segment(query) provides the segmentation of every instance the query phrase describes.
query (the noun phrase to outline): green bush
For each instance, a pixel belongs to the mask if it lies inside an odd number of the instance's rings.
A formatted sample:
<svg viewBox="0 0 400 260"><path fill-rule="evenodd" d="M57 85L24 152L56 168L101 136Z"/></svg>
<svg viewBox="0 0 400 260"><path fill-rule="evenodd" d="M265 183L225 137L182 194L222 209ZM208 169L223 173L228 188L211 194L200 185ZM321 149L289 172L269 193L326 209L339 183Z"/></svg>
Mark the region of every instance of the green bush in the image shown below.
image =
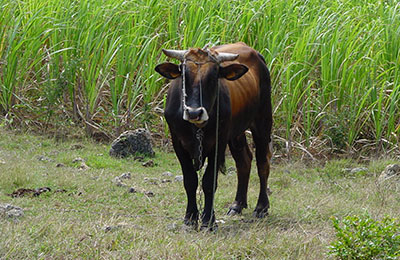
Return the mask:
<svg viewBox="0 0 400 260"><path fill-rule="evenodd" d="M348 216L341 221L337 218L333 217L333 225L337 233L336 234L337 239L331 244L329 254L339 259L400 259L400 224L399 220L387 217L386 217L380 221L376 221L369 216Z"/></svg>

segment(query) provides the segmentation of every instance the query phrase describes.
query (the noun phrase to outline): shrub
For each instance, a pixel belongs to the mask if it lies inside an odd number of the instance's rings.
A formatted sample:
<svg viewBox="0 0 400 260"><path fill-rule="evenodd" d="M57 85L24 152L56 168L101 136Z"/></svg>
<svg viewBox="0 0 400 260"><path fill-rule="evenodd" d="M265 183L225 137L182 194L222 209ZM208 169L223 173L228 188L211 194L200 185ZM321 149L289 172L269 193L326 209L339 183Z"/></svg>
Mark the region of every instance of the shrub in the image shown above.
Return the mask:
<svg viewBox="0 0 400 260"><path fill-rule="evenodd" d="M337 233L336 234L337 239L331 243L329 254L336 257L338 259L399 259L400 255L400 224L399 220L387 217L383 218L381 221L377 221L368 216L347 216L341 222L338 218L332 217L333 225Z"/></svg>

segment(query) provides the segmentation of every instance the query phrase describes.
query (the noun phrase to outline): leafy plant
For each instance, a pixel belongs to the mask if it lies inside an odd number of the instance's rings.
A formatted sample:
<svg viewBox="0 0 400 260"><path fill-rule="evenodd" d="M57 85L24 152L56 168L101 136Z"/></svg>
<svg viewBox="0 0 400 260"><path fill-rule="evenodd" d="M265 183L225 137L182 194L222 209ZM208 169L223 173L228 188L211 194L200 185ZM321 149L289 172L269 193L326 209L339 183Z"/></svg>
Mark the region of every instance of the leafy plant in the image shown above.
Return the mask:
<svg viewBox="0 0 400 260"><path fill-rule="evenodd" d="M333 224L336 231L336 240L331 244L329 254L339 259L363 259L367 260L374 259L398 259L400 256L400 224L399 220L388 217L383 218L381 221L372 219L370 216L347 216L341 222L337 217L332 218Z"/></svg>

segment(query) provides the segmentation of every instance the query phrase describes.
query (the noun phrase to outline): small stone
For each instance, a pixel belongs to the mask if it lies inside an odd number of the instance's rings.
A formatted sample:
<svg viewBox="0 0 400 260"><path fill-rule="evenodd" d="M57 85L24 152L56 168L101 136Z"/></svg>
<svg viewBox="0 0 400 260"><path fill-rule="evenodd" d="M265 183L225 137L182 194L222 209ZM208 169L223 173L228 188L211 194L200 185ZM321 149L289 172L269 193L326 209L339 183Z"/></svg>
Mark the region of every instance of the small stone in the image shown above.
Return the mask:
<svg viewBox="0 0 400 260"><path fill-rule="evenodd" d="M72 163L84 162L86 161L82 158L80 157L76 157L78 158L73 159Z"/></svg>
<svg viewBox="0 0 400 260"><path fill-rule="evenodd" d="M359 167L351 169L350 173L352 174L356 174L358 173L367 171L368 169L364 167Z"/></svg>
<svg viewBox="0 0 400 260"><path fill-rule="evenodd" d="M113 181L114 184L115 182L116 186L121 187L126 187L127 185L121 181L120 177L115 177Z"/></svg>
<svg viewBox="0 0 400 260"><path fill-rule="evenodd" d="M153 197L156 195L151 191L145 191L144 194L149 197Z"/></svg>
<svg viewBox="0 0 400 260"><path fill-rule="evenodd" d="M130 193L137 193L137 191L134 187L130 187L128 191Z"/></svg>
<svg viewBox="0 0 400 260"><path fill-rule="evenodd" d="M17 218L22 217L24 214L22 210L20 209L12 209L6 212L7 217L11 218L15 218L13 219Z"/></svg>
<svg viewBox="0 0 400 260"><path fill-rule="evenodd" d="M398 164L389 164L382 172L379 177L379 180L382 181L387 180L393 178L400 177L400 165Z"/></svg>
<svg viewBox="0 0 400 260"><path fill-rule="evenodd" d="M167 225L167 230L170 231L176 231L178 227L179 226L175 223L172 223Z"/></svg>
<svg viewBox="0 0 400 260"><path fill-rule="evenodd" d="M6 164L6 162L5 161L0 159L0 164Z"/></svg>
<svg viewBox="0 0 400 260"><path fill-rule="evenodd" d="M81 162L81 165L77 168L80 170L87 170L91 168L87 165L86 164L85 162Z"/></svg>
<svg viewBox="0 0 400 260"><path fill-rule="evenodd" d="M236 168L232 166L230 166L227 170L227 175L235 175L236 173Z"/></svg>
<svg viewBox="0 0 400 260"><path fill-rule="evenodd" d="M150 184L157 185L159 181L159 179L155 178L150 178L146 177L145 176L144 181Z"/></svg>
<svg viewBox="0 0 400 260"><path fill-rule="evenodd" d="M172 177L173 175L171 172L167 171L165 172L164 173L163 171L162 176Z"/></svg>
<svg viewBox="0 0 400 260"><path fill-rule="evenodd" d="M118 177L121 179L131 179L131 173L129 172L125 173L124 173Z"/></svg>
<svg viewBox="0 0 400 260"><path fill-rule="evenodd" d="M175 176L174 180L177 182L182 182L183 180L183 175L178 175L176 176Z"/></svg>
<svg viewBox="0 0 400 260"><path fill-rule="evenodd" d="M162 179L161 183L170 183L171 181L172 180L166 179Z"/></svg>
<svg viewBox="0 0 400 260"><path fill-rule="evenodd" d="M142 166L147 167L154 167L154 163L153 160L149 160L149 161L143 163Z"/></svg>
<svg viewBox="0 0 400 260"><path fill-rule="evenodd" d="M64 167L66 166L62 163L57 163L56 166L58 168Z"/></svg>
<svg viewBox="0 0 400 260"><path fill-rule="evenodd" d="M41 155L36 158L40 161L46 162L50 162L53 160L48 157L43 155Z"/></svg>

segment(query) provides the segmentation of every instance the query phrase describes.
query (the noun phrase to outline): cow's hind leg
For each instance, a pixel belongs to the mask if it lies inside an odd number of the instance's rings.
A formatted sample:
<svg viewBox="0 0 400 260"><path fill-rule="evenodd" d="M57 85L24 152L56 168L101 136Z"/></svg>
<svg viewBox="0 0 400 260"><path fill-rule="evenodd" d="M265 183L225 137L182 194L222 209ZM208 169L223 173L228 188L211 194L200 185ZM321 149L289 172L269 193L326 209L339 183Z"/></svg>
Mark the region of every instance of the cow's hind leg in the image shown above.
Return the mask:
<svg viewBox="0 0 400 260"><path fill-rule="evenodd" d="M237 190L235 200L228 210L228 215L233 215L240 214L243 208L247 208L247 194L248 188L249 178L251 167L252 155L247 142L245 134L243 134L233 139L229 143L229 147L232 155L235 161L236 166L237 170L237 180L238 178Z"/></svg>
<svg viewBox="0 0 400 260"><path fill-rule="evenodd" d="M270 171L270 161L272 154L270 144L271 140L270 136L271 132L271 127L272 123L267 120L256 120L254 127L251 127L253 138L256 148L256 155L257 167L260 183L260 190L257 204L254 213L254 217L262 218L268 215L269 201L267 193L268 183L268 179Z"/></svg>

